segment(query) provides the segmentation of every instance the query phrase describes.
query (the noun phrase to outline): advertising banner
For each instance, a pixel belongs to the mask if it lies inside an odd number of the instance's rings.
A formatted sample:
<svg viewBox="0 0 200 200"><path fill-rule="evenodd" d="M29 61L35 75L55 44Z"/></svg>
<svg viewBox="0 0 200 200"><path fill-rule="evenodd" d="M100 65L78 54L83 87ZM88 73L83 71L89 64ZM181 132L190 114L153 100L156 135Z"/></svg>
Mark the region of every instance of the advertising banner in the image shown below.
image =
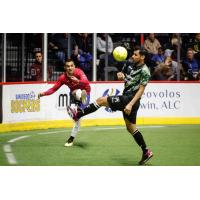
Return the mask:
<svg viewBox="0 0 200 200"><path fill-rule="evenodd" d="M45 96L40 99L37 98L38 93L46 90L53 86L53 84L20 84L16 85L3 85L3 123L33 121L44 120L63 120L70 119L66 111L66 106L70 104L69 90L67 86L63 85L60 89L50 96ZM142 96L140 108L138 112L138 117L189 117L200 117L200 108L199 104L200 100L200 85L195 83L149 83L146 88L143 96ZM123 88L123 83L117 82L113 83L91 83L91 102L95 101L99 97L103 96L118 95L122 94ZM108 108L102 107L96 112L84 117L86 119L94 119L109 118L107 119L121 118L122 114L120 111L114 112Z"/></svg>

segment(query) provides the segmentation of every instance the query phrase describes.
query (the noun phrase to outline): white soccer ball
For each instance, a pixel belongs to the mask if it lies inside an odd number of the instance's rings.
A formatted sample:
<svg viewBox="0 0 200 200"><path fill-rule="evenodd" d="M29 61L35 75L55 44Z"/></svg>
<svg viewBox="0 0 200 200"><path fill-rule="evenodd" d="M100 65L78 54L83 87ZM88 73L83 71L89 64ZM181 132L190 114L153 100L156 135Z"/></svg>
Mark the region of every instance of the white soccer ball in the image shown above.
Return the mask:
<svg viewBox="0 0 200 200"><path fill-rule="evenodd" d="M120 46L116 47L113 51L113 56L115 60L120 62L121 61L125 61L127 57L128 53L126 49L127 48L121 47L123 46Z"/></svg>

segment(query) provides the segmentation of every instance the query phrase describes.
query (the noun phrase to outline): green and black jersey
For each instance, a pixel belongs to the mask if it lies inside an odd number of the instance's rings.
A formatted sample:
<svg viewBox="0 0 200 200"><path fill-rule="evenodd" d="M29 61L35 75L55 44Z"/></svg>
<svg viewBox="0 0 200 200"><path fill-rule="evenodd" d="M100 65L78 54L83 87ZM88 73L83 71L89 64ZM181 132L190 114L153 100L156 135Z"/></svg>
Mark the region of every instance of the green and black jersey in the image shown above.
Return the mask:
<svg viewBox="0 0 200 200"><path fill-rule="evenodd" d="M126 64L122 69L123 74L124 72L125 78L124 82L125 80L123 95L131 95L135 94L138 89L139 89L140 85L142 85L146 86L150 79L150 72L146 64L143 64L139 66L134 66L134 64L130 63L132 64Z"/></svg>

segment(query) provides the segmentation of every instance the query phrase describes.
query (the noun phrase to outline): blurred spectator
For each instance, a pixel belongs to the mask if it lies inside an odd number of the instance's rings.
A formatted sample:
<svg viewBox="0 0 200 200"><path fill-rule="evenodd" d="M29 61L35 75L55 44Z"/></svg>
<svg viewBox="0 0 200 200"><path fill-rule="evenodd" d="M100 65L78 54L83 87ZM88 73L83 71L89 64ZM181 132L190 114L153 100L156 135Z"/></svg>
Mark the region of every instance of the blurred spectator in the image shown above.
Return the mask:
<svg viewBox="0 0 200 200"><path fill-rule="evenodd" d="M30 67L30 76L31 76L30 80L33 81L42 81L42 73L43 57L42 52L35 52L35 60L34 64ZM51 78L52 74L52 70L49 66L48 68L48 78Z"/></svg>
<svg viewBox="0 0 200 200"><path fill-rule="evenodd" d="M147 66L148 66L151 73L151 75L154 71L156 66L161 63L164 62L164 57L165 59L164 54L164 52L161 46L160 48L159 46L158 50L158 54L154 54L154 55L148 53L146 57L145 58Z"/></svg>
<svg viewBox="0 0 200 200"><path fill-rule="evenodd" d="M36 52L35 55L35 60L34 64L30 67L30 72L32 82L33 81L42 81L42 65L43 57L41 52Z"/></svg>
<svg viewBox="0 0 200 200"><path fill-rule="evenodd" d="M167 57L171 57L174 50L169 49L165 49L164 54L165 59Z"/></svg>
<svg viewBox="0 0 200 200"><path fill-rule="evenodd" d="M171 56L174 61L177 61L177 56L179 41L180 43L180 57L181 61L184 55L185 55L185 51L182 46L182 39L180 35L178 38L178 33L174 33L173 32L172 37L170 41L170 46L168 47L172 50L173 50L172 54Z"/></svg>
<svg viewBox="0 0 200 200"><path fill-rule="evenodd" d="M180 60L182 60L184 55L185 55L185 49L183 44L183 40L184 40L181 35L180 33L178 36L178 33L174 33L172 34L168 34L171 36L168 38L168 42L166 42L163 46L165 50L165 56L169 56L175 61L177 61L177 56L178 52L179 42L178 40L180 40Z"/></svg>
<svg viewBox="0 0 200 200"><path fill-rule="evenodd" d="M148 53L152 55L157 54L158 54L158 48L162 46L161 45L159 41L158 40L157 38L156 40L154 33L149 33L148 38L145 40L144 45L145 51L146 49Z"/></svg>
<svg viewBox="0 0 200 200"><path fill-rule="evenodd" d="M163 63L162 63L158 65L155 69L152 75L152 80L173 80L174 78L172 67L171 65L167 65Z"/></svg>
<svg viewBox="0 0 200 200"><path fill-rule="evenodd" d="M173 61L171 57L170 56L166 56L168 57L165 57L164 62L163 62L156 66L154 71L152 75L152 80L175 80L176 78L177 63Z"/></svg>
<svg viewBox="0 0 200 200"><path fill-rule="evenodd" d="M199 61L195 58L194 59L194 54L193 49L189 48L187 51L186 58L182 60L184 61L182 63L184 69L186 73L186 77L185 80L195 80L197 76L197 75L200 71L200 65Z"/></svg>
<svg viewBox="0 0 200 200"><path fill-rule="evenodd" d="M173 45L177 46L178 44L178 39L180 38L180 45L182 45L182 38L181 37L178 37L178 33L173 33L170 41L171 41L171 47L175 46Z"/></svg>
<svg viewBox="0 0 200 200"><path fill-rule="evenodd" d="M98 33L97 40L97 51L98 55L101 55L106 53L106 33L100 33L99 35ZM110 36L109 34L108 37L108 53L109 53L111 54L113 50L113 42L111 37Z"/></svg>
<svg viewBox="0 0 200 200"><path fill-rule="evenodd" d="M165 57L164 62L155 67L155 69L153 73L152 74L152 80L177 80L178 68L178 64L175 60L174 62L170 56L166 56L168 57ZM184 71L182 65L180 65L180 80L184 80L184 75L185 77Z"/></svg>
<svg viewBox="0 0 200 200"><path fill-rule="evenodd" d="M79 50L80 50L87 53L90 52L91 54L92 50L92 38L89 36L92 36L88 33L77 33L79 34L74 34L74 38Z"/></svg>
<svg viewBox="0 0 200 200"><path fill-rule="evenodd" d="M97 35L97 57L99 60L98 69L97 76L98 80L103 80L105 79L104 74L105 61L106 55L106 33L101 33ZM108 65L112 65L113 61L114 61L113 58L112 54L113 48L113 43L112 39L109 34L108 37Z"/></svg>
<svg viewBox="0 0 200 200"><path fill-rule="evenodd" d="M158 50L158 54L154 54L152 58L150 59L155 62L156 66L157 65L163 62L164 62L164 52L161 46L160 48L159 46Z"/></svg>
<svg viewBox="0 0 200 200"><path fill-rule="evenodd" d="M73 54L71 57L77 66L79 66L84 72L90 81L91 79L92 81L92 63L93 57L91 51L92 53L92 43L91 38L90 38L88 33L80 33L78 34L74 34L74 36L78 49L78 54Z"/></svg>
<svg viewBox="0 0 200 200"><path fill-rule="evenodd" d="M164 64L171 67L173 75L173 77L171 77L171 80L176 80L177 78L178 63L171 58L173 57L168 56L166 58L165 56L164 63Z"/></svg>
<svg viewBox="0 0 200 200"><path fill-rule="evenodd" d="M58 59L58 64L57 62L58 67L62 68L62 70L66 59L72 55L68 55L68 44L69 34L67 33L55 33L57 34L52 34L52 38L51 36L49 44L49 49L53 51L55 54L55 58ZM74 39L72 35L71 37L70 48L71 52L69 53L78 55L78 48Z"/></svg>
<svg viewBox="0 0 200 200"><path fill-rule="evenodd" d="M195 36L194 42L193 42L192 46L194 53L195 58L199 60L200 62L200 33L197 33Z"/></svg>

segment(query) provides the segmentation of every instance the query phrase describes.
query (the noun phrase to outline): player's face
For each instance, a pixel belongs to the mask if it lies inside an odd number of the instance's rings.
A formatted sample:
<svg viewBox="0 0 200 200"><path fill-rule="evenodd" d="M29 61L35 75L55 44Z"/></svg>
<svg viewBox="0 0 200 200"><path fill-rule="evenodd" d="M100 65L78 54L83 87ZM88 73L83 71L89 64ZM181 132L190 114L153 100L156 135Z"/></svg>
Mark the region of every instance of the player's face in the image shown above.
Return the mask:
<svg viewBox="0 0 200 200"><path fill-rule="evenodd" d="M71 76L72 75L73 75L75 68L74 62L70 61L71 62L66 62L64 68L67 74Z"/></svg>
<svg viewBox="0 0 200 200"><path fill-rule="evenodd" d="M134 51L134 52L132 56L132 58L135 64L137 64L141 63L143 59L142 60L142 56L139 54L139 50L138 50Z"/></svg>

